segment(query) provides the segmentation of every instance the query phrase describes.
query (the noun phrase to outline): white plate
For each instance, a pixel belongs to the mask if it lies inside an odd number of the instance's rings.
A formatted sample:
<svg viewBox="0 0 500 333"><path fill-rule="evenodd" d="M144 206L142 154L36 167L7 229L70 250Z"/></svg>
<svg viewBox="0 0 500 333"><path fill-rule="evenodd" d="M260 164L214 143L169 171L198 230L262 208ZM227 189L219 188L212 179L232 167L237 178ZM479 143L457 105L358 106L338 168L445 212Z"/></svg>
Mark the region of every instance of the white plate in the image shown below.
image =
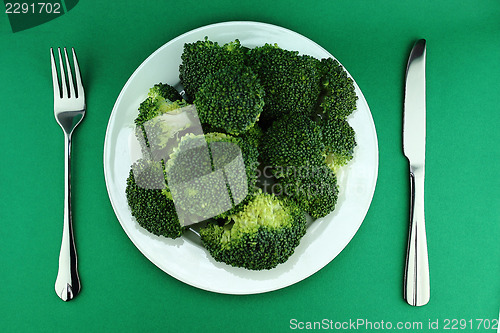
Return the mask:
<svg viewBox="0 0 500 333"><path fill-rule="evenodd" d="M375 188L378 170L378 149L376 131L369 108L359 87L355 84L358 99L357 110L349 117L349 122L356 132L357 145L352 162L338 174L341 192L336 210L327 217L317 220L311 225L292 257L285 263L269 271L250 271L215 262L204 248L186 236L174 240L152 235L138 226L128 208L125 194L126 180L134 155L130 145L130 141L138 106L145 97L150 87L159 82L175 85L179 83L178 70L184 43L197 41L207 36L212 40L223 43L239 39L243 46L253 47L269 43L276 43L283 48L322 58L333 56L316 43L297 33L277 26L254 22L228 22L202 27L184 34L165 44L147 58L129 78L118 97L109 120L104 147L104 169L107 188L114 211L125 232L135 245L147 258L161 269L175 278L188 284L209 291L231 294L252 294L266 292L289 286L306 278L318 271L336 257L350 241L360 226L369 208Z"/></svg>

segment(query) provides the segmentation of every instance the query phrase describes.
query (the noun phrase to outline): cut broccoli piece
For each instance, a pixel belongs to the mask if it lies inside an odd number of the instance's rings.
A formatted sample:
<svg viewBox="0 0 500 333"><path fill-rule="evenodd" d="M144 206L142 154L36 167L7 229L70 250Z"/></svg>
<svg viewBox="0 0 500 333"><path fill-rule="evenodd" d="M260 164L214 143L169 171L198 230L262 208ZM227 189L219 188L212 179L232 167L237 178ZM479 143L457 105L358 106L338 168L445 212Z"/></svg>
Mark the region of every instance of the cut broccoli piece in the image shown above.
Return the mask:
<svg viewBox="0 0 500 333"><path fill-rule="evenodd" d="M201 122L223 130L227 133L237 135L245 132L255 124L261 114L264 104L264 97L265 93L263 88L260 84L257 75L248 67L243 65L239 66L227 66L208 75L206 79L199 89L196 95L195 103Z"/></svg>
<svg viewBox="0 0 500 333"><path fill-rule="evenodd" d="M321 126L323 141L326 147L326 163L332 170L337 171L339 167L346 165L353 157L354 149L357 145L355 137L355 132L346 119L342 119L329 117L322 121Z"/></svg>
<svg viewBox="0 0 500 333"><path fill-rule="evenodd" d="M241 212L229 216L225 225L219 225L211 223L200 231L203 244L215 260L236 267L242 267L253 270L266 270L271 269L284 262L292 255L306 231L306 221L305 214L294 202L287 199L280 199L271 194L257 193Z"/></svg>
<svg viewBox="0 0 500 333"><path fill-rule="evenodd" d="M166 99L172 102L178 101L182 101L183 99L180 93L172 86L168 84L159 82L161 83L159 83L154 85L150 90L148 94L148 96L154 98L152 99L162 98Z"/></svg>
<svg viewBox="0 0 500 333"><path fill-rule="evenodd" d="M306 212L314 219L324 217L334 210L338 199L338 188L336 174L329 168L325 166L324 168L318 168L294 174L287 177L278 179L278 183L282 186L273 186L274 190L292 199Z"/></svg>
<svg viewBox="0 0 500 333"><path fill-rule="evenodd" d="M165 185L165 181L162 163L148 160L140 160L133 165L127 178L126 195L127 201L132 215L140 226L150 232L156 235L161 235L170 238L175 238L180 237L184 229L179 221L173 201L164 194Z"/></svg>
<svg viewBox="0 0 500 333"><path fill-rule="evenodd" d="M250 51L247 62L258 75L261 83L266 91L264 111L262 115L264 120L273 119L277 119L286 114L291 113L305 114L309 115L315 108L320 91L320 85L321 73L319 70L319 60L308 55L301 55L296 51L291 51L280 48L277 44L265 44L264 46L256 47Z"/></svg>
<svg viewBox="0 0 500 333"><path fill-rule="evenodd" d="M325 152L326 148L324 144L320 126L308 117L301 115L295 116L286 116L274 122L272 126L268 129L265 136L262 141L261 152L263 160L270 166L274 168L274 173L277 178L284 177L297 172L300 169L311 169L325 165Z"/></svg>
<svg viewBox="0 0 500 333"><path fill-rule="evenodd" d="M181 98L179 93L171 85L159 83L153 86L148 92L148 96L140 105L138 114L134 121L136 125L135 132L137 138L140 144L143 154L153 159L158 160L162 159L169 155L176 143L170 139L174 138L177 139L180 134L192 126L197 120L193 110L189 110L185 108L188 104Z"/></svg>
<svg viewBox="0 0 500 333"><path fill-rule="evenodd" d="M242 48L238 40L230 42L221 46L216 42L210 41L206 36L205 39L191 43L184 44L183 52L181 55L181 63L179 69L179 78L189 101L191 102L195 100L197 92L204 82L207 76L227 66L239 66L244 63L245 59L246 50Z"/></svg>
<svg viewBox="0 0 500 333"><path fill-rule="evenodd" d="M335 148L343 137L334 137L337 133L333 128L329 128L330 131L323 132L323 126L305 116L289 116L274 122L263 140L261 151L263 158L273 169L273 173L281 187L272 186L273 190L292 198L308 213L314 218L324 217L334 210L338 195L337 181L335 172L342 161L339 155L329 150Z"/></svg>
<svg viewBox="0 0 500 333"><path fill-rule="evenodd" d="M262 157L266 163L274 168L274 175L279 178L305 170L309 171L327 166L334 172L338 171L339 167L346 165L353 157L356 144L354 130L345 119L329 118L314 121L308 117L302 116L288 116L276 121L268 130L262 142L261 151Z"/></svg>
<svg viewBox="0 0 500 333"><path fill-rule="evenodd" d="M356 108L357 97L353 81L347 74L347 73L337 60L330 58L325 58L321 60L320 66L322 75L321 83L322 89L322 101L320 105L322 112L333 118L334 117L344 119L352 113Z"/></svg>
<svg viewBox="0 0 500 333"><path fill-rule="evenodd" d="M259 148L261 144L264 133L263 131L258 124L253 125L248 131L239 136L240 137L245 141L250 144L256 148Z"/></svg>
<svg viewBox="0 0 500 333"><path fill-rule="evenodd" d="M147 98L141 104L139 108L139 113L134 121L136 125L140 126L145 122L152 119L158 115L169 111L185 104L180 93L172 86L167 84L159 83L156 84L149 90Z"/></svg>
<svg viewBox="0 0 500 333"><path fill-rule="evenodd" d="M222 217L233 213L240 209L245 201L255 190L258 162L258 152L256 148L247 143L243 139L220 133L210 133L203 135L188 135L184 136L166 164L166 172L169 192L177 207L186 212L185 218L187 222L183 225L199 222L213 217Z"/></svg>

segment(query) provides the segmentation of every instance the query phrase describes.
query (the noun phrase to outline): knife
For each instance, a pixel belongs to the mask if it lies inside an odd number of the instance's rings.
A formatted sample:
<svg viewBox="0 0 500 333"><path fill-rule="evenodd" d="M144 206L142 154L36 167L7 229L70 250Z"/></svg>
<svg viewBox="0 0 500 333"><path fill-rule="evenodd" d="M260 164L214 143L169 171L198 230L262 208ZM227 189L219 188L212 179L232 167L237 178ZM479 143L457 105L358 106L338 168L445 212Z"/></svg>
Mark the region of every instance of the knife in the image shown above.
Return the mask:
<svg viewBox="0 0 500 333"><path fill-rule="evenodd" d="M403 151L409 162L410 170L410 217L408 243L404 279L404 297L408 304L415 306L421 306L428 303L430 296L430 287L428 257L425 226L424 199L425 155L426 131L426 87L425 76L426 54L426 42L424 38L416 42L410 54L406 70L406 76L403 125Z"/></svg>

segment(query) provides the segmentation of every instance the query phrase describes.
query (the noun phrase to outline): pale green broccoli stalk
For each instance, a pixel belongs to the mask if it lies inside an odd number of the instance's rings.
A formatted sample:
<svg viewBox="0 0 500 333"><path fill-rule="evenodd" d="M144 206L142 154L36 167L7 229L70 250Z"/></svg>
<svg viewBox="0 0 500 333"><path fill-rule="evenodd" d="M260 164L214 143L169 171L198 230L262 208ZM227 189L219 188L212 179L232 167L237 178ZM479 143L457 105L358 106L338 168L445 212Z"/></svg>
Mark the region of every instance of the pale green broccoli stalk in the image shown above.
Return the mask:
<svg viewBox="0 0 500 333"><path fill-rule="evenodd" d="M171 85L159 83L152 87L148 92L148 96L140 105L138 114L134 121L136 125L135 129L135 133L141 147L143 155L147 156L155 160L159 160L168 157L176 143L173 139L177 139L185 133L188 128L192 129L189 131L196 131L196 127L201 127L194 109L182 99L179 93ZM197 131L201 133L201 128Z"/></svg>

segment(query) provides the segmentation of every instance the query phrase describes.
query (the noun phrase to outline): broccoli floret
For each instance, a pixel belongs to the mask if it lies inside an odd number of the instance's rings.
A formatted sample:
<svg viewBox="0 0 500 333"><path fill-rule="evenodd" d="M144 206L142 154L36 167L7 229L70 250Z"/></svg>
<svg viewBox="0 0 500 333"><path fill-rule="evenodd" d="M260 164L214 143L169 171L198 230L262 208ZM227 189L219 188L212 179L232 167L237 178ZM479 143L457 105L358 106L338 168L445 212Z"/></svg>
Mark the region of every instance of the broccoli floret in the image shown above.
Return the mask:
<svg viewBox="0 0 500 333"><path fill-rule="evenodd" d="M216 42L210 41L206 36L205 39L191 43L185 43L181 57L181 63L179 69L179 77L182 85L187 96L188 101L192 102L196 98L196 94L198 90L205 81L206 77L212 73L226 66L239 66L244 63L246 51L240 44L238 40L230 42L221 46Z"/></svg>
<svg viewBox="0 0 500 333"><path fill-rule="evenodd" d="M205 220L214 217L222 217L233 213L240 209L246 200L255 190L258 162L258 152L256 148L247 143L243 139L220 133L209 133L204 135L188 135L184 136L166 164L165 168L167 177L169 195L172 197L177 207L186 213L180 218L190 224Z"/></svg>
<svg viewBox="0 0 500 333"><path fill-rule="evenodd" d="M132 215L140 226L150 232L156 235L161 235L170 238L175 238L180 237L184 229L179 221L173 201L164 194L165 185L165 181L162 163L149 160L138 160L132 167L129 174L126 187L126 197Z"/></svg>
<svg viewBox="0 0 500 333"><path fill-rule="evenodd" d="M290 175L287 177L278 179L278 183L282 186L273 186L274 190L292 199L306 212L314 219L324 217L334 210L338 199L338 187L336 174L329 168L325 166L303 171Z"/></svg>
<svg viewBox="0 0 500 333"><path fill-rule="evenodd" d="M253 270L266 270L271 269L284 262L292 255L306 231L306 218L302 210L291 200L278 198L271 194L257 193L241 212L229 216L225 224L221 225L211 223L206 227L202 229L200 233L203 244L215 260L236 267L242 267Z"/></svg>
<svg viewBox="0 0 500 333"><path fill-rule="evenodd" d="M249 54L248 59L248 63L258 75L263 86L266 92L264 111L262 115L264 120L273 119L277 119L284 115L289 113L310 114L316 106L320 91L320 84L321 74L319 70L319 60L308 55L301 55L296 51L291 51L280 48L277 44L265 44L264 46L253 48Z"/></svg>
<svg viewBox="0 0 500 333"><path fill-rule="evenodd" d="M353 157L354 149L357 145L355 137L355 132L346 119L328 117L321 122L321 126L323 141L326 147L326 163L332 170L336 171L340 167L346 165Z"/></svg>
<svg viewBox="0 0 500 333"><path fill-rule="evenodd" d="M261 114L264 104L264 97L265 93L263 88L260 84L257 75L247 66L242 65L238 66L227 66L208 75L196 94L195 104L201 121L214 127L223 129L226 133L238 135L245 132L255 124Z"/></svg>
<svg viewBox="0 0 500 333"><path fill-rule="evenodd" d="M182 97L178 91L172 86L167 84L159 83L153 86L148 93L148 97L140 105L138 115L134 121L136 125L140 126L145 122L155 117L160 114L167 112L184 104Z"/></svg>
<svg viewBox="0 0 500 333"><path fill-rule="evenodd" d="M330 58L325 58L321 60L320 66L322 75L321 82L322 92L321 90L322 98L320 105L321 111L329 116L344 119L352 113L356 108L357 97L353 81L347 74L347 73L337 60Z"/></svg>
<svg viewBox="0 0 500 333"><path fill-rule="evenodd" d="M273 169L273 173L281 187L272 186L275 194L283 194L292 198L308 213L314 218L323 217L334 210L338 196L337 179L332 167L337 166L338 159L330 160L331 156L337 156L328 150L335 144L333 135L337 133L323 132L322 126L308 117L302 116L288 116L274 122L264 137L261 150L263 158ZM332 145L327 147L327 143Z"/></svg>
<svg viewBox="0 0 500 333"><path fill-rule="evenodd" d="M159 83L154 85L150 90L148 94L148 96L154 98L152 99L160 98L160 97L168 100L172 102L178 101L182 101L183 99L180 93L172 86L168 84L163 83Z"/></svg>
<svg viewBox="0 0 500 333"><path fill-rule="evenodd" d="M149 90L148 97L140 104L139 113L135 120L136 127L135 132L141 147L143 155L151 159L156 160L166 159L172 152L173 148L177 145L179 138L188 133L202 134L202 129L194 105L189 105L171 85L161 83L156 85ZM178 98L174 101L170 100L169 98Z"/></svg>
<svg viewBox="0 0 500 333"><path fill-rule="evenodd" d="M325 165L325 154L326 148L324 144L320 126L308 117L301 115L292 116L290 115L275 121L267 131L262 141L261 152L263 160L270 166L274 168L274 175L279 178L295 173L300 169L309 169L319 167Z"/></svg>
<svg viewBox="0 0 500 333"><path fill-rule="evenodd" d="M248 131L239 136L240 137L245 141L256 148L259 148L261 144L264 133L260 126L256 123L255 125L251 127Z"/></svg>
<svg viewBox="0 0 500 333"><path fill-rule="evenodd" d="M266 163L274 168L274 175L279 178L304 170L309 171L319 167L327 166L334 172L338 171L339 167L346 165L353 157L356 144L354 130L345 119L331 118L322 119L315 121L308 117L302 116L288 116L274 122L267 132L262 142L261 149L262 157Z"/></svg>
<svg viewBox="0 0 500 333"><path fill-rule="evenodd" d="M259 148L261 144L262 140L264 136L264 131L260 125L260 121L258 121L249 129L245 132L236 136L241 138L248 143L257 148ZM206 123L202 123L203 132L206 134L209 133L225 133L224 129L214 127Z"/></svg>

